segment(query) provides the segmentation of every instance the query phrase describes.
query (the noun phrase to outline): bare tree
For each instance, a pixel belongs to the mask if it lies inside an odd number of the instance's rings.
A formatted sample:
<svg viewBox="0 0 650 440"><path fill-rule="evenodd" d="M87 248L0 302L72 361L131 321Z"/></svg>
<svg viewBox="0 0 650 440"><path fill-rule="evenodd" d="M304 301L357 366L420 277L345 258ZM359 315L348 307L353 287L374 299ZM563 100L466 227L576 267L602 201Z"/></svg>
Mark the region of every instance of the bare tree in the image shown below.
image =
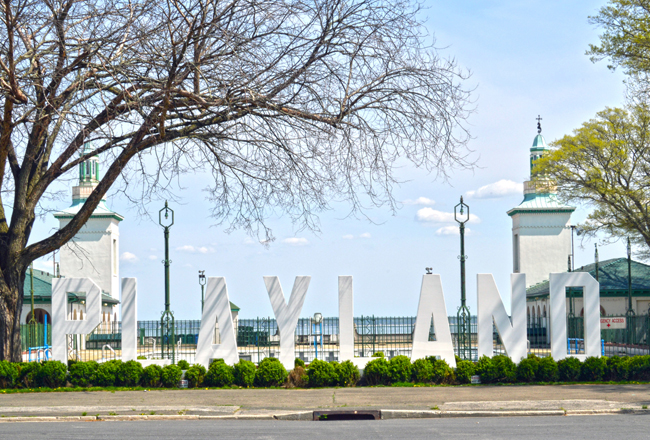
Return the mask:
<svg viewBox="0 0 650 440"><path fill-rule="evenodd" d="M208 192L215 220L266 238L272 237L263 220L276 209L304 227L316 227L316 213L333 200L346 200L357 210L363 200L394 206L392 191L396 161L405 161L443 175L455 166L468 166L466 143L469 136L464 125L469 109L469 93L463 86L465 75L450 59L441 59L423 29L417 4L395 0L0 0L0 105L0 180L2 185L0 223L0 359L20 360L19 321L26 268L30 262L62 246L79 231L114 182L137 202L161 191L172 176L196 169L210 170L214 178ZM28 245L33 222L56 182L70 177L81 162L101 153L105 175L74 218L67 225L46 238Z"/></svg>

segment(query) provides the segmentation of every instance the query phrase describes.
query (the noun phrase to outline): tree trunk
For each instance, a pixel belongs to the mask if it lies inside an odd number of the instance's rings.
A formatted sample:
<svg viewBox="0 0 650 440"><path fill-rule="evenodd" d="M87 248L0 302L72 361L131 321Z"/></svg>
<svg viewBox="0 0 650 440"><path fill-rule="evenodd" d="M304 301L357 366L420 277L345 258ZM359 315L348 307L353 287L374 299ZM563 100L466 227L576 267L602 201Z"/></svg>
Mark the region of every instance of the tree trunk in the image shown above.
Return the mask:
<svg viewBox="0 0 650 440"><path fill-rule="evenodd" d="M0 359L16 362L22 362L22 353L20 333L20 320L23 303L23 291L25 275L24 271L20 275L14 271L10 271L17 276L9 276L5 282L0 284Z"/></svg>

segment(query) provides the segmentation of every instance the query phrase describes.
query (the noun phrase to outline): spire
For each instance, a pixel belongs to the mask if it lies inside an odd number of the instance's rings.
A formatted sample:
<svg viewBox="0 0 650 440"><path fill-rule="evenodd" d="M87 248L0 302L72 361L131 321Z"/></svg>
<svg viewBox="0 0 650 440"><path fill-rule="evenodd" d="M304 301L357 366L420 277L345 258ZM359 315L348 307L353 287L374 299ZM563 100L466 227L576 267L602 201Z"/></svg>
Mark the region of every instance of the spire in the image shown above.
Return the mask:
<svg viewBox="0 0 650 440"><path fill-rule="evenodd" d="M537 124L537 128L538 134L541 134L542 129L541 126L541 121L542 119L539 114L538 117L535 119L538 121Z"/></svg>

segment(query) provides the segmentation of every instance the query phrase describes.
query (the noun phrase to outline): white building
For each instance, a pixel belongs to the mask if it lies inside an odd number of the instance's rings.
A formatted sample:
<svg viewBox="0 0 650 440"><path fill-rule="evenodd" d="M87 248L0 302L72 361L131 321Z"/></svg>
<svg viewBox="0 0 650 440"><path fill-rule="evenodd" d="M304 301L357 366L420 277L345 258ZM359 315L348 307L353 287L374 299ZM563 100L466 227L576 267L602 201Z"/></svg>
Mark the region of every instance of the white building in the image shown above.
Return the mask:
<svg viewBox="0 0 650 440"><path fill-rule="evenodd" d="M512 233L513 253L513 273L526 273L526 287L535 285L548 279L549 273L566 272L568 258L571 253L571 242L570 219L575 207L565 205L558 200L555 183L533 173L534 162L541 157L548 148L541 132L541 128L538 123L538 133L530 150L530 180L524 183L524 200L516 207L507 212L513 223Z"/></svg>
<svg viewBox="0 0 650 440"><path fill-rule="evenodd" d="M89 277L102 289L102 301L103 321L107 324L118 320L117 307L119 300L119 223L125 218L110 210L103 199L81 230L65 245L60 250L60 275L66 277ZM79 185L72 187L72 206L53 215L59 220L60 229L64 227L81 208L99 182L99 162L97 157L92 157L79 165ZM51 324L51 280L53 276L42 271L34 271L35 297L35 308L34 315L39 323L43 323L46 318ZM83 319L85 312L85 295L69 293L69 320ZM31 285L30 272L28 271L25 282L23 308L20 323L28 323L31 316Z"/></svg>

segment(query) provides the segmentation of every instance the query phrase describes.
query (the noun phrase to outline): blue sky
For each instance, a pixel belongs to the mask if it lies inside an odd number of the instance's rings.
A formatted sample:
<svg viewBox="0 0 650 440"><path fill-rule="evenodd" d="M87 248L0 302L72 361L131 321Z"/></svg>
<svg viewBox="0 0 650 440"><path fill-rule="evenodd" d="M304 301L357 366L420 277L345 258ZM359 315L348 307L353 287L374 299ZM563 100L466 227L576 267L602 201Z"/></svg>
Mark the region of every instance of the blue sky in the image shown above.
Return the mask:
<svg viewBox="0 0 650 440"><path fill-rule="evenodd" d="M197 270L205 270L208 276L225 276L231 300L241 307L241 317L273 316L262 276L278 275L288 298L296 275L312 275L302 316L320 312L329 317L338 315L337 276L354 276L355 315L415 316L421 279L425 266L441 274L449 314L454 314L459 304L459 240L454 222L448 217L462 194L476 218L468 224L466 251L469 307L476 311L476 273L493 273L503 296L509 295L509 275L512 268L511 221L505 212L523 200L520 185L528 176L528 151L536 133L536 115L542 115L543 134L548 143L572 131L605 107L621 106L624 101L623 74L607 70L605 61L593 65L584 54L589 43L597 43L598 30L588 23L588 16L596 14L604 1L461 1L431 0L425 3L428 30L436 36L442 55L455 58L460 66L473 72L467 87L473 87L476 110L469 120L473 138L469 145L478 160L477 169L453 173L448 182L435 181L433 176L411 168L400 169L399 178L409 181L394 190L396 198L405 203L395 215L383 208L366 212L371 220L347 216L350 207L338 204L321 216L320 233L294 230L286 217L270 220L276 240L266 249L239 230L227 235L209 216L210 208L201 189L207 186L208 175L196 174L184 177L178 194L183 203L174 205L177 220L171 231L171 303L177 319L199 319L200 297ZM127 218L121 223L121 277L138 277L139 319L158 319L164 304L162 229L148 218L138 216L125 200L113 196L107 204ZM593 242L586 242L584 250L576 246L576 265L593 262ZM623 243L601 247L601 260L625 255ZM58 224L51 216L35 227L35 238L42 237ZM584 219L588 211L582 207L573 216L574 224ZM51 271L52 261L42 258L36 266Z"/></svg>

